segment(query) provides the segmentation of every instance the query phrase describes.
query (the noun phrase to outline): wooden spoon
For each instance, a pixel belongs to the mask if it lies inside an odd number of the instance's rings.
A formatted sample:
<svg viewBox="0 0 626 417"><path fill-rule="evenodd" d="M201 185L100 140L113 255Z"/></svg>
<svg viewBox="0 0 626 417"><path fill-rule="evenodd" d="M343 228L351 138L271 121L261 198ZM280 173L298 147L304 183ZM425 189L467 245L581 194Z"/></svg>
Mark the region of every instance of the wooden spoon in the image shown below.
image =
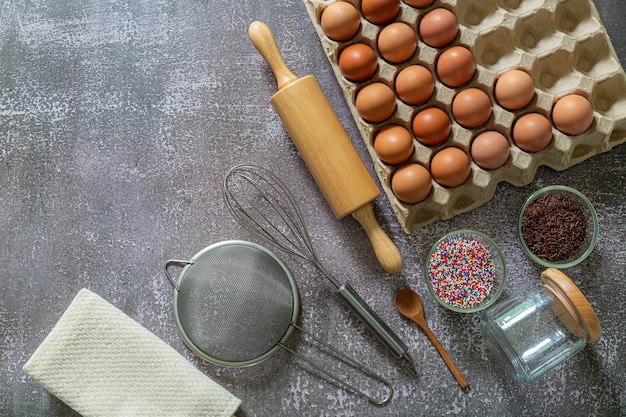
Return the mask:
<svg viewBox="0 0 626 417"><path fill-rule="evenodd" d="M398 291L395 296L395 304L398 311L404 316L418 324L426 334L436 348L462 389L468 388L469 383L453 361L447 352L427 325L420 296L415 292L407 287Z"/></svg>

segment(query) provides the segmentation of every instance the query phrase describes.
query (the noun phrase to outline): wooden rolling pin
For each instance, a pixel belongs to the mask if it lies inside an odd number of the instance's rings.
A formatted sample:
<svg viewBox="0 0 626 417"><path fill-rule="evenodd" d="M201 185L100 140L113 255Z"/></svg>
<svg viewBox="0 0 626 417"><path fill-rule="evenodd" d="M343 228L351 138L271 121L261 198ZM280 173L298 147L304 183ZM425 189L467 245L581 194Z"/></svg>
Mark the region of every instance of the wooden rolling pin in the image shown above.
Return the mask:
<svg viewBox="0 0 626 417"><path fill-rule="evenodd" d="M337 218L342 218L349 214L359 222L366 231L379 263L387 272L396 273L402 269L402 258L398 249L381 228L374 215L371 202L379 196L380 192L318 83L311 74L299 79L290 71L285 64L272 33L267 25L258 21L252 23L249 28L249 37L254 45L269 65L278 82L278 90L271 98L271 102Z"/></svg>

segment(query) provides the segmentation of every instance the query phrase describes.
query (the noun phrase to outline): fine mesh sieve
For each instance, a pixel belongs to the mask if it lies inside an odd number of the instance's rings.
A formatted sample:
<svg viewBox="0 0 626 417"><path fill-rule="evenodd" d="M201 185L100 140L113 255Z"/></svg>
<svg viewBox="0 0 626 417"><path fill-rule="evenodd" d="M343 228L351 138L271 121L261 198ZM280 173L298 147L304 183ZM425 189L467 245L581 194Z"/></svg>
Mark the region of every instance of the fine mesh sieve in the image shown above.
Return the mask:
<svg viewBox="0 0 626 417"><path fill-rule="evenodd" d="M392 397L393 389L387 381L343 353L296 325L300 308L299 294L295 280L286 265L271 251L255 243L242 241L226 241L209 246L197 254L190 261L170 260L165 265L165 273L174 287L174 314L178 330L184 341L192 351L207 361L223 366L238 367L253 365L266 359L282 348L288 351L350 390L379 405L387 403ZM338 355L363 373L387 386L389 394L382 400L376 399L347 383L286 346L285 344L296 328ZM176 283L170 274L169 268L175 265L184 266Z"/></svg>

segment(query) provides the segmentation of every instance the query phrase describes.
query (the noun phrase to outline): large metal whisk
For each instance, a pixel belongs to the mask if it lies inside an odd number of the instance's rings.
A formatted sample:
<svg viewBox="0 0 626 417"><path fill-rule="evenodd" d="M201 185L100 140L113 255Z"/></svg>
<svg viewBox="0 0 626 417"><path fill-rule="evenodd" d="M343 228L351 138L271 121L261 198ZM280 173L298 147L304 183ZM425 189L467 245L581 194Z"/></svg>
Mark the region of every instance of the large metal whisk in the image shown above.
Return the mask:
<svg viewBox="0 0 626 417"><path fill-rule="evenodd" d="M225 203L232 215L242 227L254 235L284 251L302 259L313 265L337 288L337 292L348 305L355 311L358 316L397 359L402 357L411 362L405 345L352 288L348 283L342 284L323 266L314 249L302 214L293 195L283 182L267 169L254 165L240 165L232 168L226 173L223 183L223 195Z"/></svg>

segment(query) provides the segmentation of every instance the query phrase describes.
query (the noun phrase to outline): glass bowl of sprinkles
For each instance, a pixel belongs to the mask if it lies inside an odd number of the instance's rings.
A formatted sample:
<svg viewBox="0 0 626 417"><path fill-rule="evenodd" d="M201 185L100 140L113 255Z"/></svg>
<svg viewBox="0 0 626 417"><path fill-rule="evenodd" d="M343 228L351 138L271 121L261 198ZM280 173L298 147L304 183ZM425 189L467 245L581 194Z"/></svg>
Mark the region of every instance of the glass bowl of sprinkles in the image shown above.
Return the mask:
<svg viewBox="0 0 626 417"><path fill-rule="evenodd" d="M517 228L520 241L524 250L531 259L539 265L561 269L571 267L580 263L593 251L598 237L598 220L596 212L590 201L580 192L572 188L561 185L553 185L539 189L529 196L520 209Z"/></svg>
<svg viewBox="0 0 626 417"><path fill-rule="evenodd" d="M447 234L437 241L431 249L426 262L425 271L427 285L432 295L441 305L455 312L470 313L481 311L494 303L502 293L506 279L506 266L503 254L500 249L492 239L482 233L472 230L457 230Z"/></svg>

